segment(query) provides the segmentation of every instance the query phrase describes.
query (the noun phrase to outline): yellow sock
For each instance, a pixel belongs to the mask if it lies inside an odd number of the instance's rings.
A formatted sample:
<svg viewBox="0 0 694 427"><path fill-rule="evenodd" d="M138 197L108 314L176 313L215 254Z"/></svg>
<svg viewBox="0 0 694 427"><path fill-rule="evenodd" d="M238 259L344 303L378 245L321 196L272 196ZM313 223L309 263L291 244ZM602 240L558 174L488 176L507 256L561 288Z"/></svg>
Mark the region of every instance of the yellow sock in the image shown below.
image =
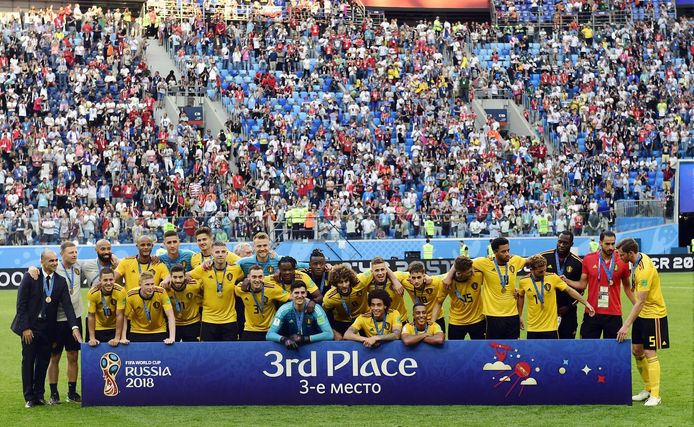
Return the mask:
<svg viewBox="0 0 694 427"><path fill-rule="evenodd" d="M649 375L648 362L645 356L640 357L635 356L636 366L641 376L644 383L644 390L645 390L650 392L651 388L650 386Z"/></svg>
<svg viewBox="0 0 694 427"><path fill-rule="evenodd" d="M655 356L647 359L648 367L648 372L650 383L651 388L650 392L652 397L659 397L660 381L660 365L658 357Z"/></svg>

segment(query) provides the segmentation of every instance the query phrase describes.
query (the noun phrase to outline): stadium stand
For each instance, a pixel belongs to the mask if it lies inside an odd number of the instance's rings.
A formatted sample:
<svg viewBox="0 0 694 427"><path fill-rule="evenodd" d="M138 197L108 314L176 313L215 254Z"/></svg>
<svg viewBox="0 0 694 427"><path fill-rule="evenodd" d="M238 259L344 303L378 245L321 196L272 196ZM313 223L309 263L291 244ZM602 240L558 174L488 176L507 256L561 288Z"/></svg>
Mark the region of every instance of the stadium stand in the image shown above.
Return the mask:
<svg viewBox="0 0 694 427"><path fill-rule="evenodd" d="M3 90L0 96L3 158L0 242L22 244L73 239L92 242L102 235L124 243L146 232L160 236L170 221L185 237L192 224L210 224L218 239L247 239L254 231L267 230L276 238L402 238L427 235L450 237L551 234L569 228L578 234L616 226L620 200L643 201L651 216L671 209L677 158L692 156L692 25L662 2L619 4L519 1L493 3L493 23L421 22L412 25L373 18L358 2L275 2L272 13L240 3L217 2L204 9L192 2L152 1L139 24L122 14L90 7L78 25L68 25L75 11L44 12L4 22ZM168 92L189 88L225 105L229 116L226 130L215 135L189 127L184 116L176 126L156 109L158 100ZM480 96L506 98L520 104L537 134L527 137L506 133L494 119L480 120L468 103ZM140 37L139 27L165 44L183 77L152 75L142 57L147 38Z"/></svg>

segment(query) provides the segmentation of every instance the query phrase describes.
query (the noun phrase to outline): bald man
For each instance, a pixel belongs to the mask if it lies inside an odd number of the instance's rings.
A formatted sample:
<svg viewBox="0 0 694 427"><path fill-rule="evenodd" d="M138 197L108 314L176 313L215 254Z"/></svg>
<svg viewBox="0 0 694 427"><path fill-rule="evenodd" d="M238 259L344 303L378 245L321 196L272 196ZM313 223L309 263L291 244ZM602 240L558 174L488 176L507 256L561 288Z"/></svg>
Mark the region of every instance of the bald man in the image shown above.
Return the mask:
<svg viewBox="0 0 694 427"><path fill-rule="evenodd" d="M151 255L154 244L153 240L149 236L143 235L138 238L136 245L138 252L138 256L126 258L120 261L116 269L116 281L122 281L127 291L139 287L140 275L145 271L150 271L154 276L154 282L155 286L160 286L160 283L169 276L169 271L165 264L160 262L158 263L154 262Z"/></svg>

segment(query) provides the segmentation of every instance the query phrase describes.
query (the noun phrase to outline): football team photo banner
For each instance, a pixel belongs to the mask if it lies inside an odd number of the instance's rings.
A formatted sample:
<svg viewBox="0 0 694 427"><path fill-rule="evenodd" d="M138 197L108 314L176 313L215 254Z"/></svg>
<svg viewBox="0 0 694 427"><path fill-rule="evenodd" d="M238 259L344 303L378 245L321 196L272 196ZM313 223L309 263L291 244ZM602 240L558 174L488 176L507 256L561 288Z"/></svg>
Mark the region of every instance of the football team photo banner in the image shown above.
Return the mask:
<svg viewBox="0 0 694 427"><path fill-rule="evenodd" d="M450 341L439 347L422 344L410 349L399 342L387 343L375 349L367 349L355 342L326 342L307 345L296 351L287 350L280 344L257 342L215 343L177 343L171 346L157 343L138 343L112 348L104 344L93 348L83 344L82 363L83 406L110 405L266 405L359 404L448 405L631 404L631 367L629 342L619 344L613 340L511 340L507 341Z"/></svg>

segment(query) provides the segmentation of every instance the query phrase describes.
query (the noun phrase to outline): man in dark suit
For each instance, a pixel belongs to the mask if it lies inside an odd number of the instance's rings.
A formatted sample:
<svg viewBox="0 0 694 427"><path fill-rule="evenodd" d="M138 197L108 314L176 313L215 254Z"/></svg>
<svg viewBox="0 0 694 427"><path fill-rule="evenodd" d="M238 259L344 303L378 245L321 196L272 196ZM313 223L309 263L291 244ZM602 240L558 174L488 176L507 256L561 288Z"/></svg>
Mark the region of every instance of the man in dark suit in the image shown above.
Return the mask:
<svg viewBox="0 0 694 427"><path fill-rule="evenodd" d="M58 265L58 258L56 252L46 249L41 256L42 269L38 280L33 280L29 274L25 274L20 284L17 300L17 312L11 328L22 339L22 372L23 392L26 403L25 407L30 408L37 405L44 405L45 380L51 353L51 345L55 340L55 336L57 332L57 313L59 304L63 309L71 326L74 339L81 343L82 339L65 279L55 273Z"/></svg>

